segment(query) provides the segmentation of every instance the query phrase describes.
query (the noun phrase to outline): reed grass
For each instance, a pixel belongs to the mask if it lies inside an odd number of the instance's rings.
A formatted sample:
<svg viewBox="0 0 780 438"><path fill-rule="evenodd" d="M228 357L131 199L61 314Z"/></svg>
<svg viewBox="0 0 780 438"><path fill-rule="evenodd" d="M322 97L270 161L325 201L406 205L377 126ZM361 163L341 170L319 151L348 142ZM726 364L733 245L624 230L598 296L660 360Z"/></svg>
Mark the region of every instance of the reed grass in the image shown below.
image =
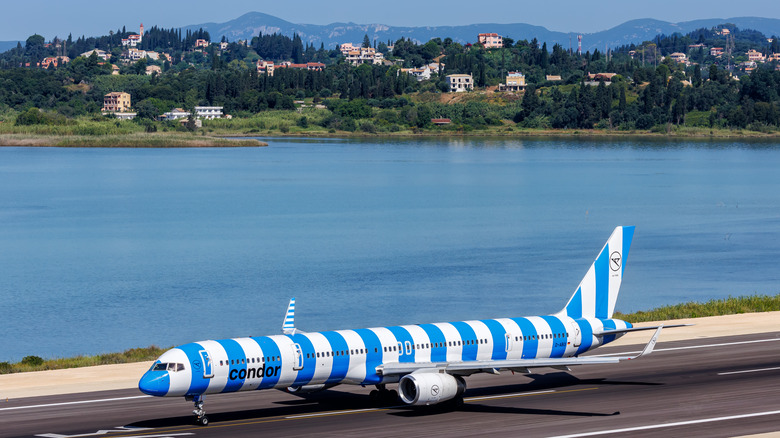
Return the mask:
<svg viewBox="0 0 780 438"><path fill-rule="evenodd" d="M768 295L754 295L710 300L704 303L690 302L661 307L646 311L639 311L629 314L615 313L614 318L621 319L633 323L638 322L657 321L688 318L695 318L711 316L719 316L733 314L776 311L780 310L780 294L772 296Z"/></svg>
<svg viewBox="0 0 780 438"><path fill-rule="evenodd" d="M91 356L79 356L68 358L42 359L36 356L27 356L21 361L17 363L0 362L0 374L5 374L36 371L76 368L101 365L129 363L141 362L154 360L168 349L154 346L143 348L132 348L120 353L110 353Z"/></svg>

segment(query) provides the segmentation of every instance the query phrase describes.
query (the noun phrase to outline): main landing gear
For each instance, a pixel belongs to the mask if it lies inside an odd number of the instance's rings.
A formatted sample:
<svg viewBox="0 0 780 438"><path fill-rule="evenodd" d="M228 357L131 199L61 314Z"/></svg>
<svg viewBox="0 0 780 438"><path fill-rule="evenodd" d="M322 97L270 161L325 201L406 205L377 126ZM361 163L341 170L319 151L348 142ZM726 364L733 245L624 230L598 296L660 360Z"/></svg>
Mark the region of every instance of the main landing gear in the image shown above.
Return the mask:
<svg viewBox="0 0 780 438"><path fill-rule="evenodd" d="M398 399L399 396L397 391L393 390L388 390L385 384L376 384L376 390L372 390L369 394L371 401L376 404L382 405L395 403Z"/></svg>
<svg viewBox="0 0 780 438"><path fill-rule="evenodd" d="M207 426L209 421L203 408L204 404L204 395L197 395L187 399L193 401L195 409L191 412L197 416L196 420L196 424L203 426Z"/></svg>

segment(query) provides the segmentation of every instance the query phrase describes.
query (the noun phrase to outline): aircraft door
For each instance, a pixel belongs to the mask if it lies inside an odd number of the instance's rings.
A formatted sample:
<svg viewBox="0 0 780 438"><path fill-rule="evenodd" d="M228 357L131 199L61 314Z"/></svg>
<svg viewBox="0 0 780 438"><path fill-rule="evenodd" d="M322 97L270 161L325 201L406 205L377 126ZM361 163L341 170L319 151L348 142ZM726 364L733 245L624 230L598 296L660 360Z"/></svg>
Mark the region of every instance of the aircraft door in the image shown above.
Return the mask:
<svg viewBox="0 0 780 438"><path fill-rule="evenodd" d="M576 321L571 321L572 333L571 332L572 340L572 345L575 347L579 347L581 344L581 333L580 328Z"/></svg>
<svg viewBox="0 0 780 438"><path fill-rule="evenodd" d="M203 378L210 378L214 377L212 362L209 352L205 350L201 350L199 353L203 364Z"/></svg>
<svg viewBox="0 0 780 438"><path fill-rule="evenodd" d="M512 337L510 333L505 333L505 350L506 352L510 352L512 349L512 341L513 341Z"/></svg>
<svg viewBox="0 0 780 438"><path fill-rule="evenodd" d="M293 363L293 370L299 370L303 369L304 365L304 360L301 347L299 344L296 343L292 345L293 357L294 358Z"/></svg>

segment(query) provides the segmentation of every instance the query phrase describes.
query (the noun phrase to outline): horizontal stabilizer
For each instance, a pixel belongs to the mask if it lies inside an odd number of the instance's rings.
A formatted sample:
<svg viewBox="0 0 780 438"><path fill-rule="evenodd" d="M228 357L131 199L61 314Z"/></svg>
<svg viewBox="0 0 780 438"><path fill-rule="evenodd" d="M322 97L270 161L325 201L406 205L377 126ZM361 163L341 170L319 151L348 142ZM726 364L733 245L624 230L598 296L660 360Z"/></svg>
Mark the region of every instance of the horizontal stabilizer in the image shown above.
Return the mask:
<svg viewBox="0 0 780 438"><path fill-rule="evenodd" d="M677 324L675 325L649 326L645 327L634 327L619 329L613 329L596 332L593 333L594 336L600 337L610 335L620 334L638 331L654 330L660 327L667 328L672 328L692 326L695 324Z"/></svg>

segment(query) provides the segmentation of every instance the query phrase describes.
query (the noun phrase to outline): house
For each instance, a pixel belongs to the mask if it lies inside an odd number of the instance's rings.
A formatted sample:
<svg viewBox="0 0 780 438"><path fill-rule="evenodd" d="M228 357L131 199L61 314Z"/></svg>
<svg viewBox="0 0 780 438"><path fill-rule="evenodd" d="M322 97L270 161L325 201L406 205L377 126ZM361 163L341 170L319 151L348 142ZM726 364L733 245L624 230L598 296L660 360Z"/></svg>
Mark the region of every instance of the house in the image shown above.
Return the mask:
<svg viewBox="0 0 780 438"><path fill-rule="evenodd" d="M431 76L431 72L426 66L421 68L400 68L400 72L406 73L415 77L418 81L429 80Z"/></svg>
<svg viewBox="0 0 780 438"><path fill-rule="evenodd" d="M669 57L674 61L678 63L685 63L687 62L687 58L686 54L679 52L675 52L669 55Z"/></svg>
<svg viewBox="0 0 780 438"><path fill-rule="evenodd" d="M406 73L415 77L418 81L429 80L431 79L432 74L441 72L439 71L444 68L444 64L435 63L431 63L422 67L416 68L403 68L399 71Z"/></svg>
<svg viewBox="0 0 780 438"><path fill-rule="evenodd" d="M757 51L753 49L751 49L746 53L749 61L758 62L765 62L766 58L762 53Z"/></svg>
<svg viewBox="0 0 780 438"><path fill-rule="evenodd" d="M562 81L562 79L561 75L546 75L545 77L546 81L557 82Z"/></svg>
<svg viewBox="0 0 780 438"><path fill-rule="evenodd" d="M699 48L704 49L706 48L706 45L702 43L698 43L700 44L692 44L688 45L688 48L691 49L695 49Z"/></svg>
<svg viewBox="0 0 780 438"><path fill-rule="evenodd" d="M486 48L503 48L503 40L502 36L501 36L496 33L479 33L478 36L478 42Z"/></svg>
<svg viewBox="0 0 780 438"><path fill-rule="evenodd" d="M105 113L118 113L127 112L131 107L131 97L129 93L123 92L110 92L104 96L104 104L102 110Z"/></svg>
<svg viewBox="0 0 780 438"><path fill-rule="evenodd" d="M260 73L264 73L269 76L273 76L275 67L273 62L261 60L258 60L256 64L257 72Z"/></svg>
<svg viewBox="0 0 780 438"><path fill-rule="evenodd" d="M51 67L57 67L64 64L70 62L70 58L66 56L58 56L56 57L48 57L41 61L40 66L47 69Z"/></svg>
<svg viewBox="0 0 780 438"><path fill-rule="evenodd" d="M433 118L432 120L431 118L431 123L437 126L442 126L447 125L451 123L451 119L447 118Z"/></svg>
<svg viewBox="0 0 780 438"><path fill-rule="evenodd" d="M166 120L176 120L190 117L190 112L185 111L180 108L176 108L172 110L163 114L159 119Z"/></svg>
<svg viewBox="0 0 780 438"><path fill-rule="evenodd" d="M195 111L196 117L200 118L211 119L222 118L223 114L223 106L196 106Z"/></svg>
<svg viewBox="0 0 780 438"><path fill-rule="evenodd" d="M220 42L219 45L220 50L224 51L225 50L228 48L228 42Z"/></svg>
<svg viewBox="0 0 780 438"><path fill-rule="evenodd" d="M120 120L132 120L137 116L137 112L115 112L117 113L113 113L116 118Z"/></svg>
<svg viewBox="0 0 780 438"><path fill-rule="evenodd" d="M722 56L723 52L724 49L721 47L713 47L711 48L710 49L710 56L714 56L718 57Z"/></svg>
<svg viewBox="0 0 780 438"><path fill-rule="evenodd" d="M124 46L135 47L142 42L144 32L144 28L141 22L139 34L135 34L129 35L127 39L122 39L122 45Z"/></svg>
<svg viewBox="0 0 780 438"><path fill-rule="evenodd" d="M455 74L446 76L446 81L450 92L462 92L469 91L473 90L474 82L472 76L468 74Z"/></svg>
<svg viewBox="0 0 780 438"><path fill-rule="evenodd" d="M119 75L120 73L120 69L117 65L113 64L111 65L112 71L111 75Z"/></svg>
<svg viewBox="0 0 780 438"><path fill-rule="evenodd" d="M146 51L146 57L153 60L158 60L160 59L160 55L158 52L154 51Z"/></svg>
<svg viewBox="0 0 780 438"><path fill-rule="evenodd" d="M526 86L525 76L520 72L508 72L505 85L500 83L498 87L499 91L520 92L524 91Z"/></svg>
<svg viewBox="0 0 780 438"><path fill-rule="evenodd" d="M108 60L110 56L110 54L102 50L98 49L94 49L83 53L79 55L79 56L87 58L91 56L94 52L95 53L97 57L104 60Z"/></svg>
<svg viewBox="0 0 780 438"><path fill-rule="evenodd" d="M353 65L370 64L383 64L384 56L381 52L377 52L374 48L367 48L359 47L347 52L346 57L347 62Z"/></svg>
<svg viewBox="0 0 780 438"><path fill-rule="evenodd" d="M196 39L195 46L195 48L207 48L210 44L207 40L203 39Z"/></svg>
<svg viewBox="0 0 780 438"><path fill-rule="evenodd" d="M130 48L125 52L123 52L122 57L125 60L134 62L146 58L147 51L134 48Z"/></svg>
<svg viewBox="0 0 780 438"><path fill-rule="evenodd" d="M146 67L146 75L150 75L150 76L154 74L161 75L162 71L160 67L155 65L151 65Z"/></svg>
<svg viewBox="0 0 780 438"><path fill-rule="evenodd" d="M611 81L613 77L617 75L616 73L595 73L597 74L588 73L584 81L585 85L595 86L600 85L598 84L603 81L607 85L611 85Z"/></svg>

